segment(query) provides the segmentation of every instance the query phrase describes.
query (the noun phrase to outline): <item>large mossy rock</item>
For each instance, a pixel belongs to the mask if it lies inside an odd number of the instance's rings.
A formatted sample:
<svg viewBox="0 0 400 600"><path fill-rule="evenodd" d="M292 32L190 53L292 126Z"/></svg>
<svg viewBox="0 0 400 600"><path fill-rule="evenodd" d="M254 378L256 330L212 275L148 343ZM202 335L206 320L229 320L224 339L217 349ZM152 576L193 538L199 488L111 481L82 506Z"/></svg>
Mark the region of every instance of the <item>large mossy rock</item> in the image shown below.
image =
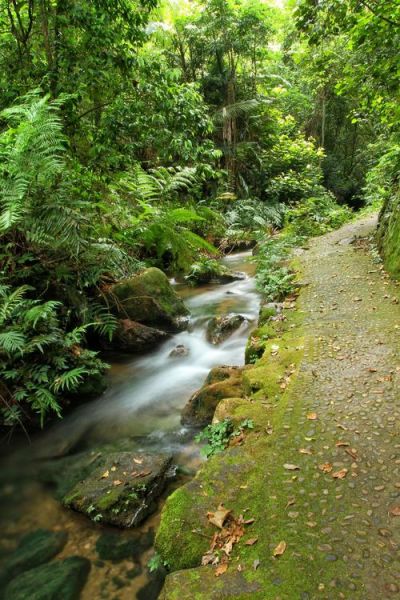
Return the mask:
<svg viewBox="0 0 400 600"><path fill-rule="evenodd" d="M57 560L47 564L25 572L17 577L7 586L4 596L4 600L77 600L84 585L85 585L90 569L90 561L84 558L75 556L62 560Z"/></svg>
<svg viewBox="0 0 400 600"><path fill-rule="evenodd" d="M229 314L222 316L218 316L211 319L208 324L206 333L207 339L211 344L216 345L220 344L228 338L241 326L245 319L242 315Z"/></svg>
<svg viewBox="0 0 400 600"><path fill-rule="evenodd" d="M389 199L383 207L379 218L377 238L379 248L387 271L393 276L400 279L400 194Z"/></svg>
<svg viewBox="0 0 400 600"><path fill-rule="evenodd" d="M161 493L165 486L172 457L163 455L146 455L129 452L116 452L107 454L97 464L96 468L74 486L63 498L63 502L66 506L83 513L96 522L108 523L123 528L134 527L144 520L155 508L154 501Z"/></svg>
<svg viewBox="0 0 400 600"><path fill-rule="evenodd" d="M242 370L237 367L217 367L211 370L203 386L193 394L183 409L181 417L182 424L197 427L204 427L212 421L214 413L219 402L226 398L240 397L243 395L242 380Z"/></svg>
<svg viewBox="0 0 400 600"><path fill-rule="evenodd" d="M147 352L154 349L169 338L169 334L156 328L150 327L129 319L121 319L112 340L111 347L117 351L131 353L140 353Z"/></svg>
<svg viewBox="0 0 400 600"><path fill-rule="evenodd" d="M173 329L179 329L185 321L184 317L190 313L171 285L166 275L160 270L156 268L148 268L138 275L115 284L111 290L110 299L115 305L116 311L121 318L125 318L152 326L162 326Z"/></svg>
<svg viewBox="0 0 400 600"><path fill-rule="evenodd" d="M0 570L0 591L10 581L17 576L24 572L47 562L59 553L64 547L67 540L67 534L63 532L55 532L43 529L39 529L24 536L16 549L6 560Z"/></svg>

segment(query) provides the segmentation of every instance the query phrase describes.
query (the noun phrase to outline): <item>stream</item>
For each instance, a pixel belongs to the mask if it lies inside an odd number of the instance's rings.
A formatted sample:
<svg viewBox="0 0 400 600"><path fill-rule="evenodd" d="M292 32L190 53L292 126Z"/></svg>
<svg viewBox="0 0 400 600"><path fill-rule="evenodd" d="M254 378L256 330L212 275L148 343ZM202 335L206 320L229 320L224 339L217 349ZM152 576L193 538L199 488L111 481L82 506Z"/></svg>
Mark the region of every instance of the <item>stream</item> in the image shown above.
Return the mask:
<svg viewBox="0 0 400 600"><path fill-rule="evenodd" d="M82 600L106 598L122 600L135 598L149 600L157 598L162 582L159 575L149 574L146 565L152 553L153 534L159 520L161 507L166 496L193 476L201 463L199 448L193 439L194 433L180 424L180 413L190 395L202 385L210 369L220 365L242 365L244 361L244 349L251 330L256 325L260 300L255 288L254 269L250 251L225 256L221 262L234 271L241 271L247 274L246 279L223 285L210 284L199 287L191 287L173 282L192 314L189 330L178 333L154 351L140 357L114 356L108 376L109 389L99 398L81 405L45 433L39 435L30 445L27 455L43 458L89 449L129 438L138 452L148 451L172 454L181 474L168 488L160 500L158 510L135 530L117 530L111 527L94 524L84 516L62 507L43 484L25 479L20 484L12 483L3 487L3 499L0 521L3 538L0 552L5 553L23 533L40 527L68 531L68 542L58 557L63 558L76 554L89 558L93 566L88 581L81 595ZM205 335L207 323L211 317L229 313L241 314L247 319L226 341L216 347L208 343ZM111 540L135 540L138 550L134 557L129 556L118 560L102 559L96 547L100 533L107 544L107 534ZM178 345L183 345L188 351L186 356L171 357L170 352Z"/></svg>

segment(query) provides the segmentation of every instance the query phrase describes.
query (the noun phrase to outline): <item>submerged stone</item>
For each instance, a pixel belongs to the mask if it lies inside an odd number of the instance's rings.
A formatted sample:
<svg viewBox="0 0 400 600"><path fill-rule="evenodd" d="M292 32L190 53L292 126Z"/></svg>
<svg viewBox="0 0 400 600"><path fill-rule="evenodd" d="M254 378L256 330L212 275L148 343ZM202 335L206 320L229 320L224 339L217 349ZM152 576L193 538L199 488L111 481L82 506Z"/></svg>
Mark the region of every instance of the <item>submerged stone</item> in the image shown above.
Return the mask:
<svg viewBox="0 0 400 600"><path fill-rule="evenodd" d="M39 529L24 536L16 549L6 560L0 572L0 590L12 579L25 571L46 563L59 553L65 545L67 538L66 532L55 532L43 529Z"/></svg>
<svg viewBox="0 0 400 600"><path fill-rule="evenodd" d="M7 587L5 591L4 600L78 600L81 591L85 584L90 570L90 561L85 558L74 556L64 560L54 561L48 564L29 570L15 578Z"/></svg>
<svg viewBox="0 0 400 600"><path fill-rule="evenodd" d="M69 507L85 514L95 522L104 522L120 527L134 527L144 520L155 509L154 502L164 489L172 459L169 455L146 455L129 452L118 452L105 455L96 468L66 494L63 499L63 503Z"/></svg>

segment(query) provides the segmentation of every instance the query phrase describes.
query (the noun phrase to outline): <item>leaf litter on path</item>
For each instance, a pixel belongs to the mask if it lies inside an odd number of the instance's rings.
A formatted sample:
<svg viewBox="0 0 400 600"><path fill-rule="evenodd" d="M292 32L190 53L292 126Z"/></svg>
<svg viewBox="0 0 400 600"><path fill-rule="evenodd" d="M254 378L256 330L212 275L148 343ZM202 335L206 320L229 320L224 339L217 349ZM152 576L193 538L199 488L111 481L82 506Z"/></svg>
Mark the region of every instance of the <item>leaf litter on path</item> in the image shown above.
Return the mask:
<svg viewBox="0 0 400 600"><path fill-rule="evenodd" d="M209 550L203 555L201 563L203 566L211 564L216 567L215 572L216 577L223 575L228 569L230 558L234 545L238 543L245 533L245 525L251 525L255 520L254 518L246 519L241 515L236 519L231 510L220 504L215 512L207 512L207 518L210 523L219 529L212 537ZM256 536L246 541L245 545L252 546L259 540Z"/></svg>

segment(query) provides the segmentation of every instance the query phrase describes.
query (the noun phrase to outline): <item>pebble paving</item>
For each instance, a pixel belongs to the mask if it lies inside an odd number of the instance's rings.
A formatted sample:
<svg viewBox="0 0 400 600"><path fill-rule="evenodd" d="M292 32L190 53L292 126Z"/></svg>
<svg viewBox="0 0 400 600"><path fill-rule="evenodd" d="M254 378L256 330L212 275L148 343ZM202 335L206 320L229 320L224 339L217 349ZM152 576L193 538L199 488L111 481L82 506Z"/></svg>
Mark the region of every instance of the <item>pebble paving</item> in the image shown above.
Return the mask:
<svg viewBox="0 0 400 600"><path fill-rule="evenodd" d="M399 288L390 280L368 250L368 245L362 240L373 231L376 219L372 216L346 226L338 231L313 241L300 257L304 289L298 303L298 309L304 311L306 347L295 389L285 413L275 452L276 461L294 463L301 466L295 477L290 472L284 482L286 488L277 493L295 497L296 501L280 519L287 531L301 529L300 538L310 561L325 559L327 563L337 563L334 577L328 581L324 570L320 568L320 583L315 581L301 593L301 598L357 598L368 599L400 597L400 571L399 554L400 532L400 390L399 386L400 366L399 348L400 324ZM302 407L297 410L300 394ZM293 598L289 593L281 598Z"/></svg>

